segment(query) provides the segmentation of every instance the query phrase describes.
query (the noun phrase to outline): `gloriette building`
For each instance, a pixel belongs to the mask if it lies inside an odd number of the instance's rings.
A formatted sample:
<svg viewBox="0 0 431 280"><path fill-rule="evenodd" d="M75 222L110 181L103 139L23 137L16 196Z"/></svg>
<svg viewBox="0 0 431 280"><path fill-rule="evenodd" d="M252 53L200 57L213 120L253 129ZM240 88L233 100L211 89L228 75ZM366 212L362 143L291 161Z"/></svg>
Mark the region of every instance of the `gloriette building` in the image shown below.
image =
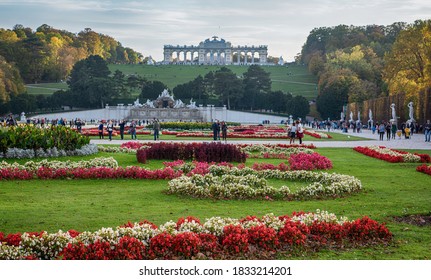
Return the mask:
<svg viewBox="0 0 431 280"><path fill-rule="evenodd" d="M268 49L266 45L253 46L235 46L221 38L219 41L217 36L213 36L212 39L207 39L196 46L178 45L164 45L164 64L170 64L174 63L185 64L216 65L229 65L233 64L237 65L260 64L260 65L267 64Z"/></svg>

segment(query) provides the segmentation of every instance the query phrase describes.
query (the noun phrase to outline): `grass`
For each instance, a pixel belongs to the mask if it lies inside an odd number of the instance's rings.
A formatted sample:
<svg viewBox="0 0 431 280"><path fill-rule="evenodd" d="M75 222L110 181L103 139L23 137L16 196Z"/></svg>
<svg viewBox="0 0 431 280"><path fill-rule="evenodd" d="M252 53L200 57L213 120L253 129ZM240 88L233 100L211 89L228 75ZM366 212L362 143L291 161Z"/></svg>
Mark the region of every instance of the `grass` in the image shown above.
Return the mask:
<svg viewBox="0 0 431 280"><path fill-rule="evenodd" d="M29 94L40 95L38 94L46 95L50 95L59 90L66 90L69 86L65 83L43 83L41 84L28 84L26 85L26 89Z"/></svg>
<svg viewBox="0 0 431 280"><path fill-rule="evenodd" d="M319 208L352 219L367 216L380 222L385 222L395 238L393 244L388 247L362 248L337 251L326 250L321 252L295 256L304 259L431 259L431 228L396 223L392 217L410 214L428 214L431 210L431 192L429 175L417 172L414 168L419 164L407 163L393 164L367 157L347 148L318 148L319 153L330 158L334 166L329 172L353 175L362 181L364 191L349 197L324 200L298 201L215 201L208 199L196 199L163 194L168 184L165 180L44 180L18 181L3 181L0 190L0 230L7 233L44 230L55 232L60 229L66 230L70 229L94 231L103 227L115 227L128 221L138 221L146 219L158 224L190 215L203 219L214 216L243 217L249 215L261 216L268 213L273 213L277 215L289 214L295 211L314 211ZM96 156L114 156L122 166L136 164L135 156L130 154L114 154L100 153ZM152 160L147 166L151 168L162 168L162 161ZM256 160L276 164L281 160ZM83 159L78 157L72 157L73 161ZM251 165L254 160L250 160L247 164ZM270 182L275 185L280 182ZM283 259L288 256L278 256ZM430 155L431 151L424 151Z"/></svg>
<svg viewBox="0 0 431 280"><path fill-rule="evenodd" d="M112 64L108 66L112 73L116 70L120 70L127 75L131 75L136 74L144 77L150 80L158 80L164 83L172 90L176 85L185 83L194 79L199 75L205 76L210 71L216 72L221 66L192 66L170 65L151 66L147 65L122 65ZM288 67L277 67L273 66L264 67L265 71L269 72L272 82L272 91L280 90L291 93L294 95L301 95L310 100L317 98L317 78L309 73L305 66L291 65ZM67 89L67 83L44 83L42 84L30 84L26 86L28 94L51 94L60 89ZM239 76L242 76L247 70L247 66L226 66ZM136 98L139 92L136 92L132 95Z"/></svg>

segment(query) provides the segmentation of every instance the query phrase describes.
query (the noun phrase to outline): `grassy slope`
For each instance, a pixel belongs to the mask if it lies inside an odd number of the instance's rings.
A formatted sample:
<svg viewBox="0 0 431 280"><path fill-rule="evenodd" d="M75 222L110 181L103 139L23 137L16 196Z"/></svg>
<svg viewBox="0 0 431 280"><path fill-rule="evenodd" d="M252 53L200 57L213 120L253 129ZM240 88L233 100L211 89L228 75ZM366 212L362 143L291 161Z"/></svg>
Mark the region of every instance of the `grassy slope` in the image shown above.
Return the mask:
<svg viewBox="0 0 431 280"><path fill-rule="evenodd" d="M192 215L202 219L213 216L244 217L248 215L260 216L267 213L282 214L289 214L294 211L313 211L321 209L355 219L366 215L381 222L386 222L396 239L393 246L381 248L348 250L344 251L325 251L312 255L306 255L299 258L344 259L431 259L431 228L393 223L392 216L431 212L431 192L429 176L415 171L416 164L392 164L364 156L350 149L332 148L321 148L317 151L333 160L334 168L330 172L354 175L363 182L364 192L349 197L330 200L288 202L284 201L214 201L206 199L195 199L164 195L167 181L140 180L101 180L3 181L0 190L0 231L8 232L47 230L51 232L61 229L94 230L104 227L114 227L129 221L149 220L158 224L184 216ZM117 154L113 156L124 166L135 164L135 155ZM159 169L162 165L161 161L152 161L148 167ZM114 154L100 154L97 156L111 156ZM266 160L266 162L277 163L277 160Z"/></svg>
<svg viewBox="0 0 431 280"><path fill-rule="evenodd" d="M192 66L170 65L157 66L139 65L115 65L108 65L112 73L117 69L128 75L133 74L137 74L151 80L159 80L166 84L172 90L176 85L185 83L194 79L199 75L203 76L208 72L217 70L221 67L215 66ZM302 95L309 99L315 99L317 94L316 85L316 78L310 74L305 66L300 66L292 65L288 67L278 67L272 66L264 67L265 71L270 73L272 81L272 90L282 90L286 92L290 92L294 95ZM44 84L34 84L26 86L29 94L51 94L57 90L67 88L67 84L63 83L48 83ZM239 76L248 70L246 66L226 66Z"/></svg>

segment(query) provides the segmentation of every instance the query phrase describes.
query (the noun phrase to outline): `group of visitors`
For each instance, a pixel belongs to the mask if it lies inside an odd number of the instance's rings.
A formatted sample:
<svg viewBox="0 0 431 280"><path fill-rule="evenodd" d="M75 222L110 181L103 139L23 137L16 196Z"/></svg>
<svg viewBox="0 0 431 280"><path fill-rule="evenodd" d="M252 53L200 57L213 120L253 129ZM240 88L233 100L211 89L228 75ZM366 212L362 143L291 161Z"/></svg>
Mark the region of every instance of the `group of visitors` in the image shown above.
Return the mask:
<svg viewBox="0 0 431 280"><path fill-rule="evenodd" d="M227 129L228 129L227 125L225 121L220 122L219 120L215 120L212 125L211 127L213 132L213 140L216 141L220 141L220 132L222 140L226 142L227 140Z"/></svg>
<svg viewBox="0 0 431 280"><path fill-rule="evenodd" d="M104 121L100 121L98 127L98 131L99 139L104 139L104 131L106 130L108 134L109 141L112 141L112 137L114 129L115 130L117 130L113 120L109 120L106 122L106 126L105 128L105 123ZM124 136L126 124L126 120L119 120L118 124L120 135L121 140L124 140ZM136 122L132 121L129 126L129 128L128 132L131 136L131 139L137 139L136 134Z"/></svg>
<svg viewBox="0 0 431 280"><path fill-rule="evenodd" d="M290 139L290 144L291 144L295 143L295 139L298 138L299 140L299 144L302 144L302 139L304 136L304 130L302 124L300 120L296 120L298 121L292 123L292 125L288 125L287 128L288 135Z"/></svg>
<svg viewBox="0 0 431 280"><path fill-rule="evenodd" d="M395 138L396 135L398 130L397 126L395 122L387 122L383 121L379 123L377 123L371 127L371 129L373 133L373 135L377 129L378 133L380 142L384 140L385 133L386 135L386 140L388 141ZM406 138L409 137L409 131L406 131Z"/></svg>

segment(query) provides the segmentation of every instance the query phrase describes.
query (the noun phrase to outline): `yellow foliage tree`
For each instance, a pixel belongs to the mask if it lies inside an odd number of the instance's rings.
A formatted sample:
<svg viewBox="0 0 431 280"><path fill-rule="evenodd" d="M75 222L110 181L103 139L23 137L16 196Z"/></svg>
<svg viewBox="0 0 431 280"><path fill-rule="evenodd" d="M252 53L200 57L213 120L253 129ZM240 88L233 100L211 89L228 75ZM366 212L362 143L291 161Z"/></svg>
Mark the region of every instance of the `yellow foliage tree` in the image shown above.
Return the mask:
<svg viewBox="0 0 431 280"><path fill-rule="evenodd" d="M405 30L401 32L393 46L392 51L385 56L385 67L383 73L383 77L388 86L390 94L405 93L413 97L421 92L424 92L431 84L431 20L424 21L420 20L410 26Z"/></svg>

